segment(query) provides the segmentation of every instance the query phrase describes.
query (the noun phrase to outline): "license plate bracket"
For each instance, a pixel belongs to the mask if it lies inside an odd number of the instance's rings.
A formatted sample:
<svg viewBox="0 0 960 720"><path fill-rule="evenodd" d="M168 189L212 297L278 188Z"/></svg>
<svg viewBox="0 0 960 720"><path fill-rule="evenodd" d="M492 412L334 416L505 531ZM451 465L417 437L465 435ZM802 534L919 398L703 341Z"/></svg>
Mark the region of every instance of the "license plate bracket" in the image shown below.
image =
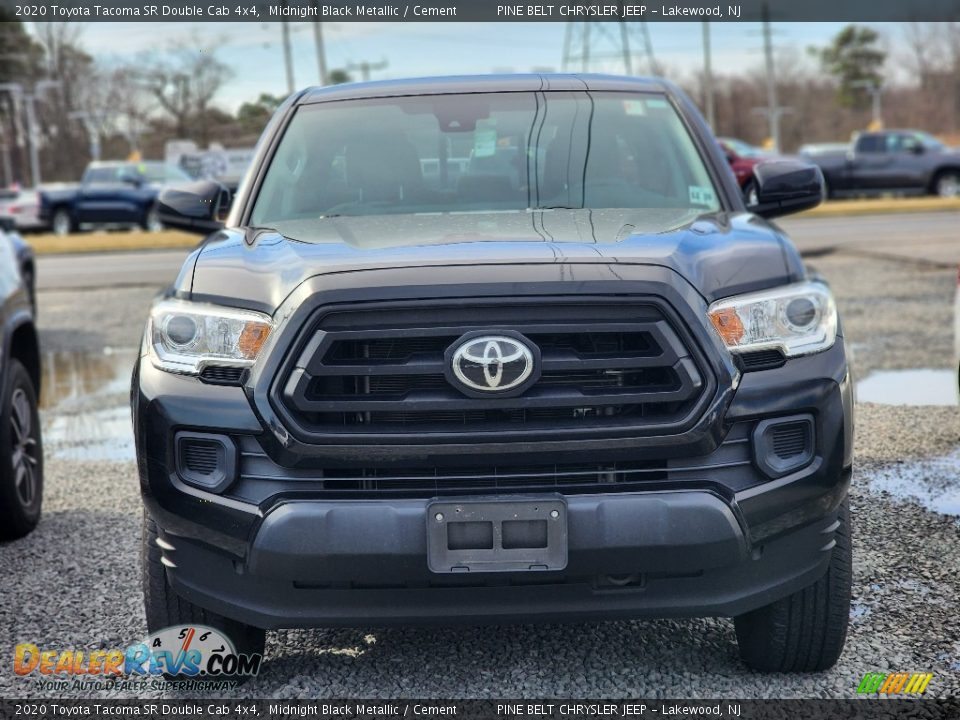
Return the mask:
<svg viewBox="0 0 960 720"><path fill-rule="evenodd" d="M485 498L460 501L434 500L427 505L427 556L429 569L435 573L555 571L566 568L568 543L566 502L560 495L530 498Z"/></svg>

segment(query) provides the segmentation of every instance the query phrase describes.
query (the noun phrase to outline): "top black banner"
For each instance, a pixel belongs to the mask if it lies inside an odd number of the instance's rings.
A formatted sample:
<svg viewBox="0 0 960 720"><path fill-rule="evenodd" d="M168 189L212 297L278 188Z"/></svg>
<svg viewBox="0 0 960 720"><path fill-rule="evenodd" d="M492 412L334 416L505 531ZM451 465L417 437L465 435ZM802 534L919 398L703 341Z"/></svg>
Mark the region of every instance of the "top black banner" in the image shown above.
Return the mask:
<svg viewBox="0 0 960 720"><path fill-rule="evenodd" d="M667 21L758 22L766 17L775 22L824 21L862 22L959 21L960 17L960 0L739 0L733 3L706 0L662 3L649 0L637 2L545 2L536 4L506 0L422 0L414 4L395 0L278 0L274 2L260 2L253 0L186 0L164 3L147 0L63 0L31 2L0 0L0 10L7 18L31 22L59 22L70 20L89 22L140 22L163 21L218 22L292 22L315 21L358 22L505 22L528 21L651 22Z"/></svg>

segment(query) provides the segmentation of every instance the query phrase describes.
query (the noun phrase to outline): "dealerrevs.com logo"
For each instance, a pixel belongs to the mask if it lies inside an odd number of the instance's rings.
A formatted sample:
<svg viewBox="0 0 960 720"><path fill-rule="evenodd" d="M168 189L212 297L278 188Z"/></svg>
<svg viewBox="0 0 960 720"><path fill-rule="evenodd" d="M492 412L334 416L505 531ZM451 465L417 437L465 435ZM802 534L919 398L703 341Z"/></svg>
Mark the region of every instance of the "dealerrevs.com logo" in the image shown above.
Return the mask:
<svg viewBox="0 0 960 720"><path fill-rule="evenodd" d="M84 687L100 688L142 686L146 680L203 681L205 685L258 674L262 660L261 654L237 654L233 642L220 630L202 625L168 627L123 650L117 649L87 651L71 649L42 649L31 643L22 643L15 647L14 672L20 676L30 676L40 680L41 689L66 689Z"/></svg>

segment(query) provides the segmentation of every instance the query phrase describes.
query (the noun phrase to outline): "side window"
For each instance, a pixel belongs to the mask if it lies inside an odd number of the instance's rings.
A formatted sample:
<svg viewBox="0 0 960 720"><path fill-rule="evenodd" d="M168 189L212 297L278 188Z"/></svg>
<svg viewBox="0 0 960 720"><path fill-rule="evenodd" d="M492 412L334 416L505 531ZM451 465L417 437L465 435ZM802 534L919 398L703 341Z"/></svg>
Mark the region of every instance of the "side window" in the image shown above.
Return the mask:
<svg viewBox="0 0 960 720"><path fill-rule="evenodd" d="M857 141L856 148L858 152L869 153L882 153L886 151L886 146L883 137L878 135L863 135Z"/></svg>

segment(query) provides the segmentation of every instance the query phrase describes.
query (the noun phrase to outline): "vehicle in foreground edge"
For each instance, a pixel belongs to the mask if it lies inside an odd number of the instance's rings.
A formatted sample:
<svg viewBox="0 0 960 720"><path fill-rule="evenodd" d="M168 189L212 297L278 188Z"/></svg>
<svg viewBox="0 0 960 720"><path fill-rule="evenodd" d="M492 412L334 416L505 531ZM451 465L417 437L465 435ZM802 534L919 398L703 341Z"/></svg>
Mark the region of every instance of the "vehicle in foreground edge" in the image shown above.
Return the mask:
<svg viewBox="0 0 960 720"><path fill-rule="evenodd" d="M13 228L13 221L8 218L0 218L0 321L2 328L0 355L0 541L14 540L28 534L35 528L40 518L43 492L43 459L38 407L41 378L40 355L35 320L35 309L32 291L32 275L27 277L23 262L25 244ZM29 256L32 271L32 252Z"/></svg>
<svg viewBox="0 0 960 720"><path fill-rule="evenodd" d="M249 174L231 203L223 187L208 181L166 190L159 199L164 224L211 234L187 260L176 282L151 311L131 391L145 517L142 552L147 623L151 631L199 618L231 636L239 652L263 652L265 628L697 616L734 617L741 655L754 669L808 671L832 666L845 644L851 585L850 519L847 496L852 464L852 390L841 329L830 290L808 274L795 247L768 218L815 206L822 199L819 169L787 159L756 166L757 203L748 209L703 118L679 89L662 80L585 75L515 75L367 83L306 90L287 99L264 132Z"/></svg>

